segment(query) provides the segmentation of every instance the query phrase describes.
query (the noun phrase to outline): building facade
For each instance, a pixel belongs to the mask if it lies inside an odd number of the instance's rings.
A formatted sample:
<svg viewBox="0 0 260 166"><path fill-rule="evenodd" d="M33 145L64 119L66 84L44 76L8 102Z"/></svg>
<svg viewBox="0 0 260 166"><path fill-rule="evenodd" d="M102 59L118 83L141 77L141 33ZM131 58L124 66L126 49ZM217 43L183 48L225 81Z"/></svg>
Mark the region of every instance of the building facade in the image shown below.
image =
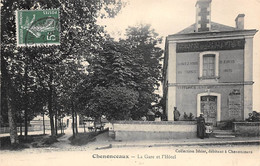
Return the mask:
<svg viewBox="0 0 260 166"><path fill-rule="evenodd" d="M181 115L182 120L184 113L188 114L192 113L196 117L203 112L206 121L216 125L218 122L228 120L243 120L248 117L248 113L252 112L253 80L253 38L257 30L253 29L248 30L244 29L244 14L239 14L235 20L236 27L232 27L213 22L211 20L211 0L198 0L196 4L196 23L176 34L170 35L166 38L163 74L164 78L163 87L164 96L166 103L166 113L169 121L174 119L173 111L176 106Z"/></svg>

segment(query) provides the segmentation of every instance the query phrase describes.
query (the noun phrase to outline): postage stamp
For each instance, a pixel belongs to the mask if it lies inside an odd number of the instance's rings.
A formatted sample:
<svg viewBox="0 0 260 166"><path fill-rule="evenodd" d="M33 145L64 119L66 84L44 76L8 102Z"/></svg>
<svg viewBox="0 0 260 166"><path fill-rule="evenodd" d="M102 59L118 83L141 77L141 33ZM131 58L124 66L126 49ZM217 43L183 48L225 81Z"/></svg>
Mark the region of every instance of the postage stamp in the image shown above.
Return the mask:
<svg viewBox="0 0 260 166"><path fill-rule="evenodd" d="M17 10L16 13L16 31L17 45L18 47L33 46L41 46L60 45L60 30L59 17L60 17L59 13L59 9L48 9L44 10Z"/></svg>

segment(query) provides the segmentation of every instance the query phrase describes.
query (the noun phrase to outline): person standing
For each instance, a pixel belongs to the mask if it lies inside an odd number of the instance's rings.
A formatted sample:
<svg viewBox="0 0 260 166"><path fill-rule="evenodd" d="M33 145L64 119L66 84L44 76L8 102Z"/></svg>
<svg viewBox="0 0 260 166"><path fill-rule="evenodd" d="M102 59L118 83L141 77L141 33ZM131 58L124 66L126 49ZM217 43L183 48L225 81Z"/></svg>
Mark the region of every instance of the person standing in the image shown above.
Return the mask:
<svg viewBox="0 0 260 166"><path fill-rule="evenodd" d="M161 117L162 115L160 111L157 111L155 114L155 121L161 121Z"/></svg>
<svg viewBox="0 0 260 166"><path fill-rule="evenodd" d="M211 127L210 123L206 123L205 126L205 137L208 138L209 138L211 133L213 132L212 129L212 125Z"/></svg>
<svg viewBox="0 0 260 166"><path fill-rule="evenodd" d="M197 120L197 136L202 139L204 139L205 135L205 118L204 118L202 113L201 113Z"/></svg>
<svg viewBox="0 0 260 166"><path fill-rule="evenodd" d="M180 117L180 113L177 109L177 107L174 107L174 121L178 121Z"/></svg>

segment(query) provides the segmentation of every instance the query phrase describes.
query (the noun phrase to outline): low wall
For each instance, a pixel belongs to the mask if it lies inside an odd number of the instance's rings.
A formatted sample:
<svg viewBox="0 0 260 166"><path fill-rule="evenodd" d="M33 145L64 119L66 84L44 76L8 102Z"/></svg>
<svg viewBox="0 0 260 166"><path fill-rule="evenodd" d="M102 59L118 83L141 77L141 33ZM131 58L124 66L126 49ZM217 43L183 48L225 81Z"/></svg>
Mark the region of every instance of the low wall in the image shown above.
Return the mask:
<svg viewBox="0 0 260 166"><path fill-rule="evenodd" d="M151 121L115 121L117 122L113 122L111 127L109 128L110 132L110 136L114 137L116 141L117 140L159 140L174 139L195 138L196 136L196 130L197 132L196 122L192 121L163 121L159 122Z"/></svg>
<svg viewBox="0 0 260 166"><path fill-rule="evenodd" d="M260 136L260 122L233 122L233 131L234 131L236 135L243 136Z"/></svg>
<svg viewBox="0 0 260 166"><path fill-rule="evenodd" d="M28 130L29 132L34 131L43 131L43 126L39 126L34 125L30 126L29 125ZM10 131L9 127L1 127L0 130L0 134L9 133ZM49 130L52 128L50 126L46 125L45 128L45 130ZM17 127L17 132L20 132L20 127ZM22 131L24 132L25 131L25 127L22 127Z"/></svg>

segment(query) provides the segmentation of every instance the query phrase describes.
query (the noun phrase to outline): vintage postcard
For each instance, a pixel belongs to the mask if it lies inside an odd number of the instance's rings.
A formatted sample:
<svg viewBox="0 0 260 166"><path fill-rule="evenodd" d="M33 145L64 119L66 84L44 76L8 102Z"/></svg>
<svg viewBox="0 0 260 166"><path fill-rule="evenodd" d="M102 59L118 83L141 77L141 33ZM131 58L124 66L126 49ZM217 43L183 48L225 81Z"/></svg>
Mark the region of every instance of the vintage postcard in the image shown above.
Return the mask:
<svg viewBox="0 0 260 166"><path fill-rule="evenodd" d="M0 160L1 166L11 166L94 165L179 165L183 166L208 164L214 166L220 165L243 166L260 166L260 81L260 0L122 0L98 0L92 1L78 0L35 1L1 0L1 89Z"/></svg>

